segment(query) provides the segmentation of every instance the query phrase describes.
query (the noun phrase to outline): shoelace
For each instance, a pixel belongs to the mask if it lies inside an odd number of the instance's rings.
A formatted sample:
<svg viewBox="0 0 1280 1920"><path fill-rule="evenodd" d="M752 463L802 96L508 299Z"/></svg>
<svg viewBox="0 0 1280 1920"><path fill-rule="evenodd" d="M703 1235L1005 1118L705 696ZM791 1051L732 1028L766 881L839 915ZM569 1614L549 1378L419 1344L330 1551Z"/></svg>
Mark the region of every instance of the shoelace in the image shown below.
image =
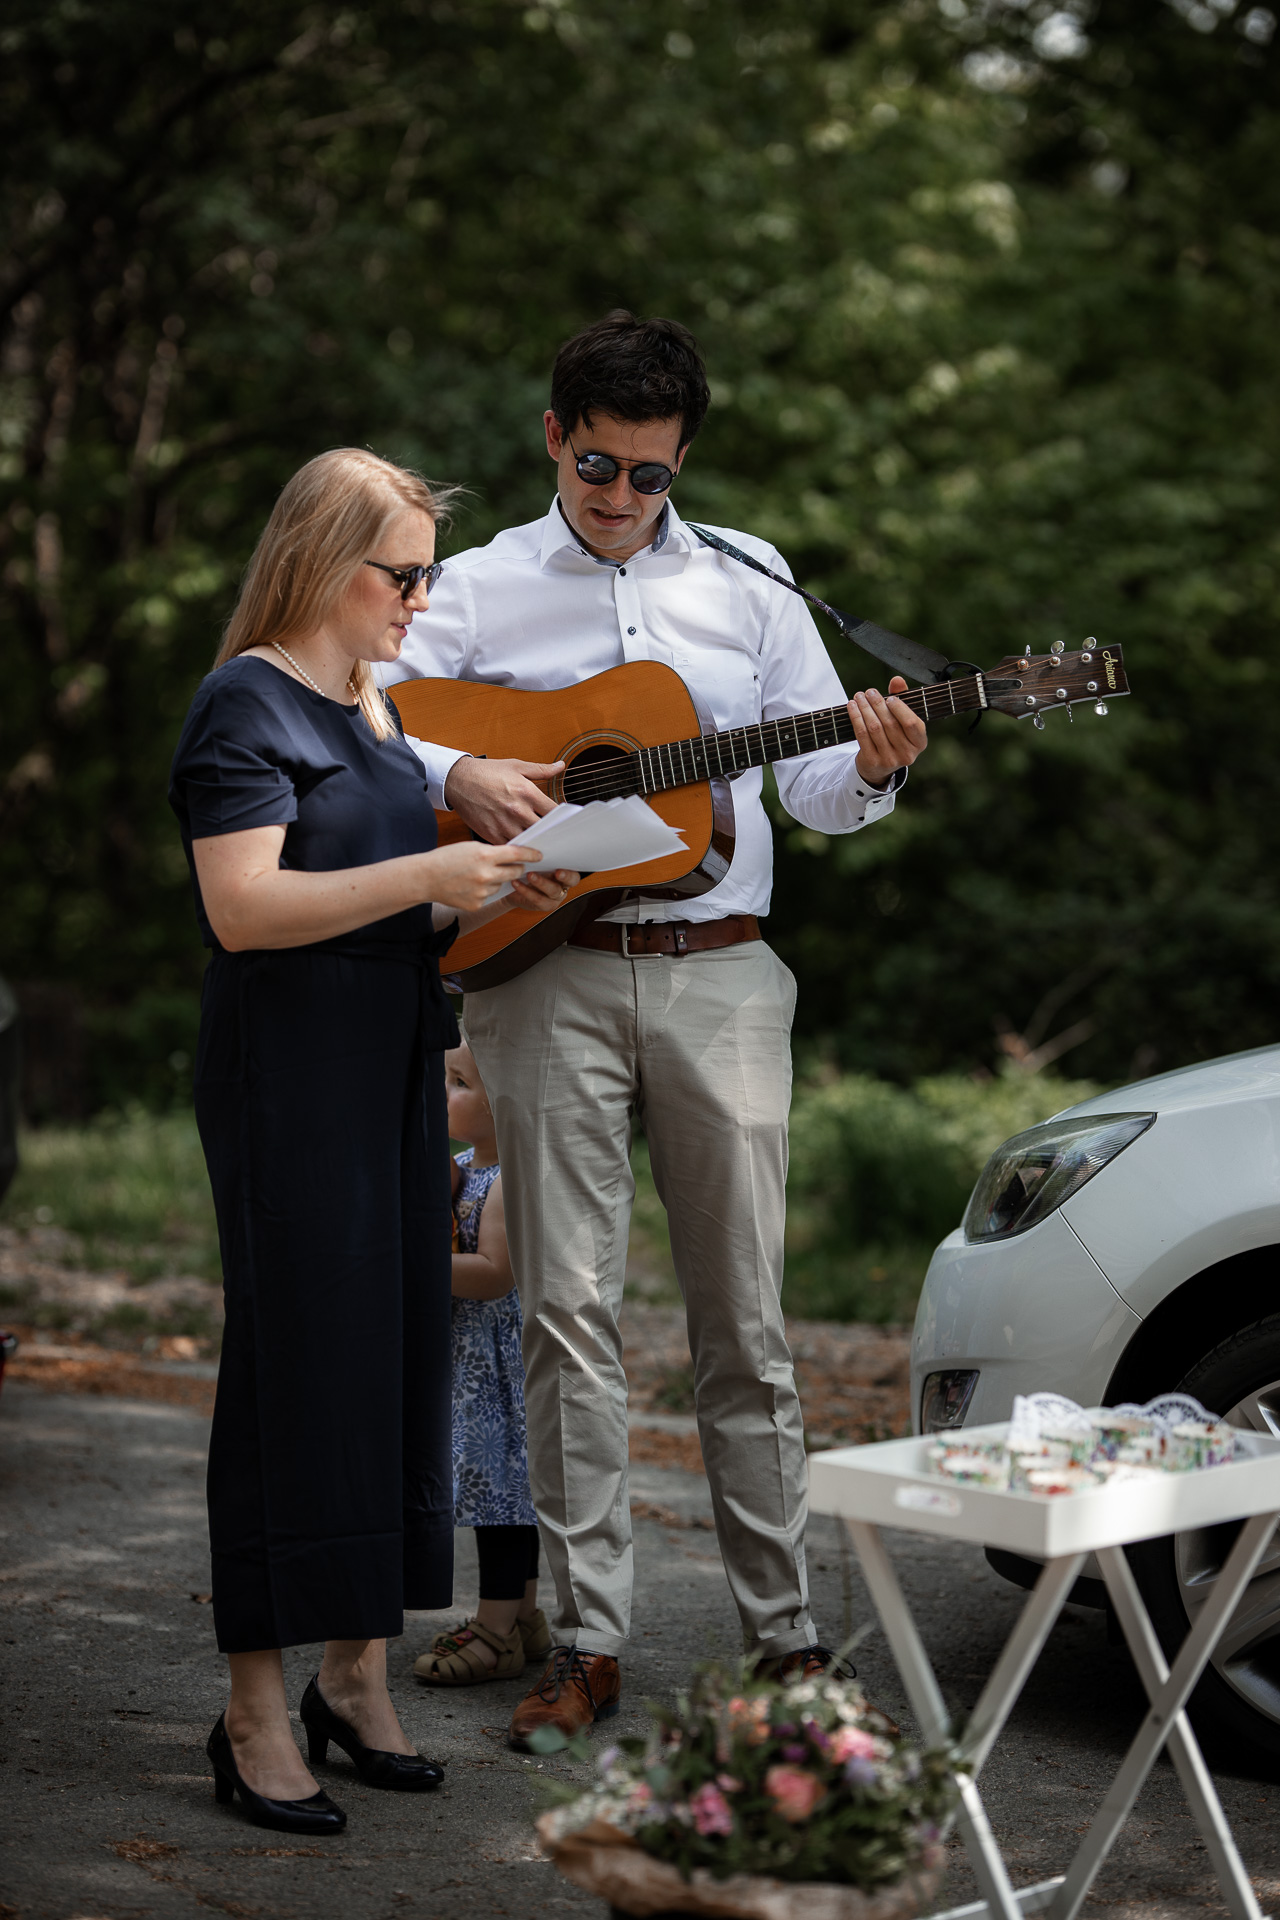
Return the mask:
<svg viewBox="0 0 1280 1920"><path fill-rule="evenodd" d="M856 1678L856 1670L849 1661L837 1658L833 1650L817 1645L803 1650L804 1656L799 1668L797 1677L804 1678L816 1673L832 1672L844 1679ZM785 1656L780 1666L785 1668L786 1660Z"/></svg>
<svg viewBox="0 0 1280 1920"><path fill-rule="evenodd" d="M551 1705L557 1701L564 1686L573 1680L580 1685L589 1700L595 1704L586 1666L587 1656L582 1655L576 1647L558 1647L553 1651L552 1660L536 1691L539 1697Z"/></svg>

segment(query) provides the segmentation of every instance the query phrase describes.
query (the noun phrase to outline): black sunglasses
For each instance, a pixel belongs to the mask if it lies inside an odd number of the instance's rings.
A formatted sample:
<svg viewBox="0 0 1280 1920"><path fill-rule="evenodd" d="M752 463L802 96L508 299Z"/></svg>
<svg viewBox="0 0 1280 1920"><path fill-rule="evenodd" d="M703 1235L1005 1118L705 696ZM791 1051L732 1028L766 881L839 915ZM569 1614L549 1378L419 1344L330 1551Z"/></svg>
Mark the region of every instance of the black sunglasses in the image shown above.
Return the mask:
<svg viewBox="0 0 1280 1920"><path fill-rule="evenodd" d="M425 580L428 594L434 589L445 563L439 560L429 566L417 565L407 568L394 568L383 563L368 561L364 564L388 574L396 583L400 590L402 601L406 601Z"/></svg>
<svg viewBox="0 0 1280 1920"><path fill-rule="evenodd" d="M575 459L577 475L588 485L601 486L609 484L620 471L628 472L633 490L644 495L656 495L669 490L676 476L673 468L658 462L627 463L618 461L606 454L593 452L578 456L570 437L566 436Z"/></svg>

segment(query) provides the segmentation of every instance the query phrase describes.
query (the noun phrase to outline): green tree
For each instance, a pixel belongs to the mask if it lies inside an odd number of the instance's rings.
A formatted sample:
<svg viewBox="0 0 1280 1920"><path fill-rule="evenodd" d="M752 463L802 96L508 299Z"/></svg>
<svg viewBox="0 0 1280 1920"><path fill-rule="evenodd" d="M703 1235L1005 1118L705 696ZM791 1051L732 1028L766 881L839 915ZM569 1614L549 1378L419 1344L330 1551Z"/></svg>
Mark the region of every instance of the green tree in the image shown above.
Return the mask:
<svg viewBox="0 0 1280 1920"><path fill-rule="evenodd" d="M961 289L954 327L924 383L897 383L887 454L834 501L833 522L865 530L873 564L826 559L829 585L955 655L982 660L1026 639L1077 646L1092 632L1123 644L1137 694L1103 724L1053 721L1040 739L991 719L972 742L939 739L889 828L807 853L807 836L780 829L797 858L779 870L783 947L805 978L811 1026L840 1032L846 1059L898 1074L990 1058L997 1020L1021 1029L1041 1006L1062 1025L1091 1020L1096 1034L1071 1055L1072 1067L1107 1079L1274 1039L1280 938L1275 878L1277 541L1275 528L1280 262L1273 189L1280 139L1271 15L1151 1L1080 12L969 7L945 6L966 75L1009 114L1001 158L1009 235L996 260ZM919 257L902 250L894 283L910 283Z"/></svg>
<svg viewBox="0 0 1280 1920"><path fill-rule="evenodd" d="M767 534L829 596L982 665L1022 642L1100 634L1124 644L1139 697L1108 721L1028 738L993 718L971 741L941 733L890 826L825 847L782 820L774 938L802 976L802 1019L860 1065L900 1074L986 1060L997 1014L1020 1028L1055 983L1082 983L1061 1016L1098 1023L1072 1067L1115 1077L1143 1044L1173 1060L1268 1036L1277 915L1271 871L1274 359L1280 264L1268 208L1279 126L1261 9L1206 33L1159 0L1105 0L1080 30L1061 12L880 0L508 4L508 0L376 0L370 5L196 4L15 2L0 33L0 100L10 135L0 243L4 355L0 402L0 567L6 700L0 708L0 966L20 980L65 982L95 1008L96 1060L116 1093L180 1045L200 970L185 876L163 794L170 748L276 488L303 459L334 443L366 443L474 488L461 542L542 511L550 490L538 425L551 355L568 331L617 303L688 319L708 352L716 404L680 485L683 509ZM875 671L844 652L850 680Z"/></svg>

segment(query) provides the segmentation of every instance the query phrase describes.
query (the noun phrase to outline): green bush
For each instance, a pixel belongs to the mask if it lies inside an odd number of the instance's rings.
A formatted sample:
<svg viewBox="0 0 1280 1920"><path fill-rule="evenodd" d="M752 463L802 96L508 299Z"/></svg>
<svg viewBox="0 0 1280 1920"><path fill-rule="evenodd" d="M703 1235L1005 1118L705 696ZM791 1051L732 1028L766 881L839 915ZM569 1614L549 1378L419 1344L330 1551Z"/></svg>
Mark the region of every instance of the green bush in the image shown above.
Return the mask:
<svg viewBox="0 0 1280 1920"><path fill-rule="evenodd" d="M896 1322L910 1319L932 1248L960 1220L970 1189L990 1151L1005 1138L1096 1092L1091 1083L1013 1074L978 1082L962 1076L937 1076L904 1088L861 1074L799 1083L792 1103L785 1306L793 1316ZM75 1243L50 1255L100 1267L126 1267L137 1281L177 1272L217 1279L219 1268L212 1200L193 1116L187 1111L157 1117L137 1108L79 1127L45 1127L23 1136L21 1167L0 1214L10 1226L61 1228ZM648 1299L677 1301L664 1212L649 1170L647 1144L638 1133L632 1158L637 1185L630 1254L633 1285Z"/></svg>
<svg viewBox="0 0 1280 1920"><path fill-rule="evenodd" d="M211 1193L193 1115L187 1112L158 1117L135 1108L124 1114L104 1115L86 1127L47 1127L25 1133L21 1141L19 1171L0 1211L0 1218L12 1226L58 1228L76 1237L75 1255L91 1267L126 1267L137 1281L175 1273L218 1279L220 1267Z"/></svg>
<svg viewBox="0 0 1280 1920"><path fill-rule="evenodd" d="M960 1075L935 1076L904 1087L863 1074L829 1076L797 1084L792 1107L784 1306L793 1317L897 1323L911 1320L929 1259L937 1242L958 1225L974 1182L990 1152L1006 1138L1097 1092L1094 1083L1012 1072L982 1080ZM636 1185L629 1263L632 1286L652 1300L678 1301L664 1211L654 1188L646 1141L638 1133L631 1158Z"/></svg>
<svg viewBox="0 0 1280 1920"><path fill-rule="evenodd" d="M153 1112L189 1110L200 1012L200 994L188 990L146 991L137 995L126 1007L89 1009L85 1017L88 1089L93 1111L125 1108L137 1104Z"/></svg>
<svg viewBox="0 0 1280 1920"><path fill-rule="evenodd" d="M811 1317L884 1321L910 1318L933 1246L960 1222L972 1186L991 1151L1006 1138L1095 1093L1095 1085L1014 1073L979 1081L956 1075L930 1077L904 1088L864 1075L850 1074L798 1087L792 1106L786 1302L789 1312Z"/></svg>

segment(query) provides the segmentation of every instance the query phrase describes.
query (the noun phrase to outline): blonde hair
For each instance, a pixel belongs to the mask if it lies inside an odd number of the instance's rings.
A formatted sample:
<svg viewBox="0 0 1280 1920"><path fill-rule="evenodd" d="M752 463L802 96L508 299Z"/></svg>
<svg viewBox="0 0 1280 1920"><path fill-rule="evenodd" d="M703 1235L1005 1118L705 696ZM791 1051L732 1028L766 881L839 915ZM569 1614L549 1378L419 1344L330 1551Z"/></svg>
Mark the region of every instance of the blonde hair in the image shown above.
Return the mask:
<svg viewBox="0 0 1280 1920"><path fill-rule="evenodd" d="M217 668L249 649L309 634L324 623L397 517L407 509L420 510L438 524L444 523L460 489L432 487L421 475L360 448L340 448L316 457L296 472L283 488L246 570L237 604L226 626L214 664ZM357 661L352 671L352 687L367 723L380 741L394 732L386 702L367 661Z"/></svg>

